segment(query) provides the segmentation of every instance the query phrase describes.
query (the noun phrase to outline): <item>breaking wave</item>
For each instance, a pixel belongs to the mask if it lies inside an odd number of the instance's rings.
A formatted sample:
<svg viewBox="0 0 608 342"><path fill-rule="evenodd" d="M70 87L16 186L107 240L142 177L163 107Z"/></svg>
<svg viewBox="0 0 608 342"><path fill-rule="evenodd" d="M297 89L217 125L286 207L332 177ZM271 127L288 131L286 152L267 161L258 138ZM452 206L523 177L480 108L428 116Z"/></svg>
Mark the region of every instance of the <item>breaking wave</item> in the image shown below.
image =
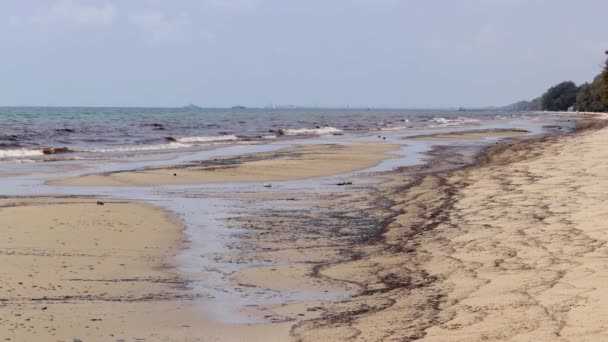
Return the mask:
<svg viewBox="0 0 608 342"><path fill-rule="evenodd" d="M342 130L332 127L324 127L320 128L316 128L312 129L307 128L295 129L284 129L280 131L283 135L323 135L342 132Z"/></svg>
<svg viewBox="0 0 608 342"><path fill-rule="evenodd" d="M182 143L186 143L215 142L230 141L234 141L240 139L234 135L222 135L220 136L210 136L192 137L188 137L176 138L168 137L167 140Z"/></svg>
<svg viewBox="0 0 608 342"><path fill-rule="evenodd" d="M0 150L0 158L14 158L23 157L40 156L44 155L43 151L39 149L33 150L35 149L13 149L11 150Z"/></svg>
<svg viewBox="0 0 608 342"><path fill-rule="evenodd" d="M432 122L436 123L438 127L454 126L466 124L479 122L479 120L470 118L460 117L459 117L455 119L447 119L442 117L438 117L431 120Z"/></svg>

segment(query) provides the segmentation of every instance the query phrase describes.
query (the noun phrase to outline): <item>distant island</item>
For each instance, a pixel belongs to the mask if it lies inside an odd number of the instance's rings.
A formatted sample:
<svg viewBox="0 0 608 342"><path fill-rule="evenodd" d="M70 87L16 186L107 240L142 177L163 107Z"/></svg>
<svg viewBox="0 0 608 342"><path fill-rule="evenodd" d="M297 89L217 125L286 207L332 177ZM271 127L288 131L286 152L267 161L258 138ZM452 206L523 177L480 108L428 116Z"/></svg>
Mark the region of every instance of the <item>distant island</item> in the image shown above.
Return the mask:
<svg viewBox="0 0 608 342"><path fill-rule="evenodd" d="M237 106L233 106L232 109L247 109L247 107L240 105L235 105Z"/></svg>
<svg viewBox="0 0 608 342"><path fill-rule="evenodd" d="M189 105L182 107L185 109L200 109L202 108L198 106L193 104L189 104Z"/></svg>
<svg viewBox="0 0 608 342"><path fill-rule="evenodd" d="M537 111L541 110L554 111L572 111L595 112L608 112L608 60L607 58L602 72L593 79L592 83L584 83L578 86L573 82L569 81L562 82L550 88L541 96L529 101L521 101L499 108L500 110L521 111ZM608 50L604 53L608 56Z"/></svg>
<svg viewBox="0 0 608 342"><path fill-rule="evenodd" d="M263 107L266 109L298 109L305 108L304 106L292 105L293 104L281 105L270 104Z"/></svg>

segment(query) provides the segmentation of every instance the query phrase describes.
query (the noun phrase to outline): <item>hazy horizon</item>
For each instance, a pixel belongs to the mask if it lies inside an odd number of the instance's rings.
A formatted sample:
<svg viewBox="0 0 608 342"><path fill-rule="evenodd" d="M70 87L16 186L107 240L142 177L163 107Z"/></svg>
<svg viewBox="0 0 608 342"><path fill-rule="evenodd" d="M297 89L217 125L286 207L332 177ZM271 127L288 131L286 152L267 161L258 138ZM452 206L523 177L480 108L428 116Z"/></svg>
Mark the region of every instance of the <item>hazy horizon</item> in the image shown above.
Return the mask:
<svg viewBox="0 0 608 342"><path fill-rule="evenodd" d="M584 0L575 4L565 0L470 0L454 1L374 0L290 1L268 0L189 0L166 2L158 0L136 0L125 2L109 0L2 1L0 18L1 66L0 106L105 107L180 107L191 104L206 108L223 108L239 105L254 107L290 104L314 108L365 108L426 109L475 108L504 105L538 96L550 86L562 81L587 82L600 72L608 42L607 1Z"/></svg>
<svg viewBox="0 0 608 342"><path fill-rule="evenodd" d="M188 109L189 106L194 105L196 109L222 110L225 109L274 109L279 110L296 109L343 110L347 109L358 110L366 110L370 109L381 110L422 110L442 110L446 111L465 110L485 110L500 109L500 106L466 107L459 107L455 106L449 107L392 107L370 106L365 107L361 106L302 106L298 105L252 106L245 106L238 104L231 106L211 107L203 106L199 106L195 104L189 104L182 106L147 106L129 105L123 106L101 105L96 106L84 105L0 105L0 108L128 108L173 109ZM245 108L234 108L240 106Z"/></svg>

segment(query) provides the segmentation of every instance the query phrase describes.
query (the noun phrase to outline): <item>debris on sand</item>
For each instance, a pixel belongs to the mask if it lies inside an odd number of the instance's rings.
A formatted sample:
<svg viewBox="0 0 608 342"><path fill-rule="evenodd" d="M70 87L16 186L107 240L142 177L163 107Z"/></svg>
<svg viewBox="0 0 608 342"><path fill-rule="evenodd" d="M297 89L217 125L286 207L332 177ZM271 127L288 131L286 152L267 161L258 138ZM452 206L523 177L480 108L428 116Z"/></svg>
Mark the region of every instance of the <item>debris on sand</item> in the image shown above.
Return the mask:
<svg viewBox="0 0 608 342"><path fill-rule="evenodd" d="M350 182L340 182L342 183L338 183L335 185L340 186L351 185L354 183Z"/></svg>

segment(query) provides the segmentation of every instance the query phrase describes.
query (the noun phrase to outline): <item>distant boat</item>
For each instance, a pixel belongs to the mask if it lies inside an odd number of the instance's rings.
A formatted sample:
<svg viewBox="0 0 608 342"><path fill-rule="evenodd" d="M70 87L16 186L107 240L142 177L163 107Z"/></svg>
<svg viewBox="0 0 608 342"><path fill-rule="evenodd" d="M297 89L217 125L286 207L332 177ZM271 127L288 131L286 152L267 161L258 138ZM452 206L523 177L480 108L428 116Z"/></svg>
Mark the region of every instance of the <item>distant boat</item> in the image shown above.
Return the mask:
<svg viewBox="0 0 608 342"><path fill-rule="evenodd" d="M247 107L240 105L236 105L238 106L233 106L232 109L247 109Z"/></svg>
<svg viewBox="0 0 608 342"><path fill-rule="evenodd" d="M185 109L200 109L202 108L198 106L193 104L188 105L183 107Z"/></svg>

